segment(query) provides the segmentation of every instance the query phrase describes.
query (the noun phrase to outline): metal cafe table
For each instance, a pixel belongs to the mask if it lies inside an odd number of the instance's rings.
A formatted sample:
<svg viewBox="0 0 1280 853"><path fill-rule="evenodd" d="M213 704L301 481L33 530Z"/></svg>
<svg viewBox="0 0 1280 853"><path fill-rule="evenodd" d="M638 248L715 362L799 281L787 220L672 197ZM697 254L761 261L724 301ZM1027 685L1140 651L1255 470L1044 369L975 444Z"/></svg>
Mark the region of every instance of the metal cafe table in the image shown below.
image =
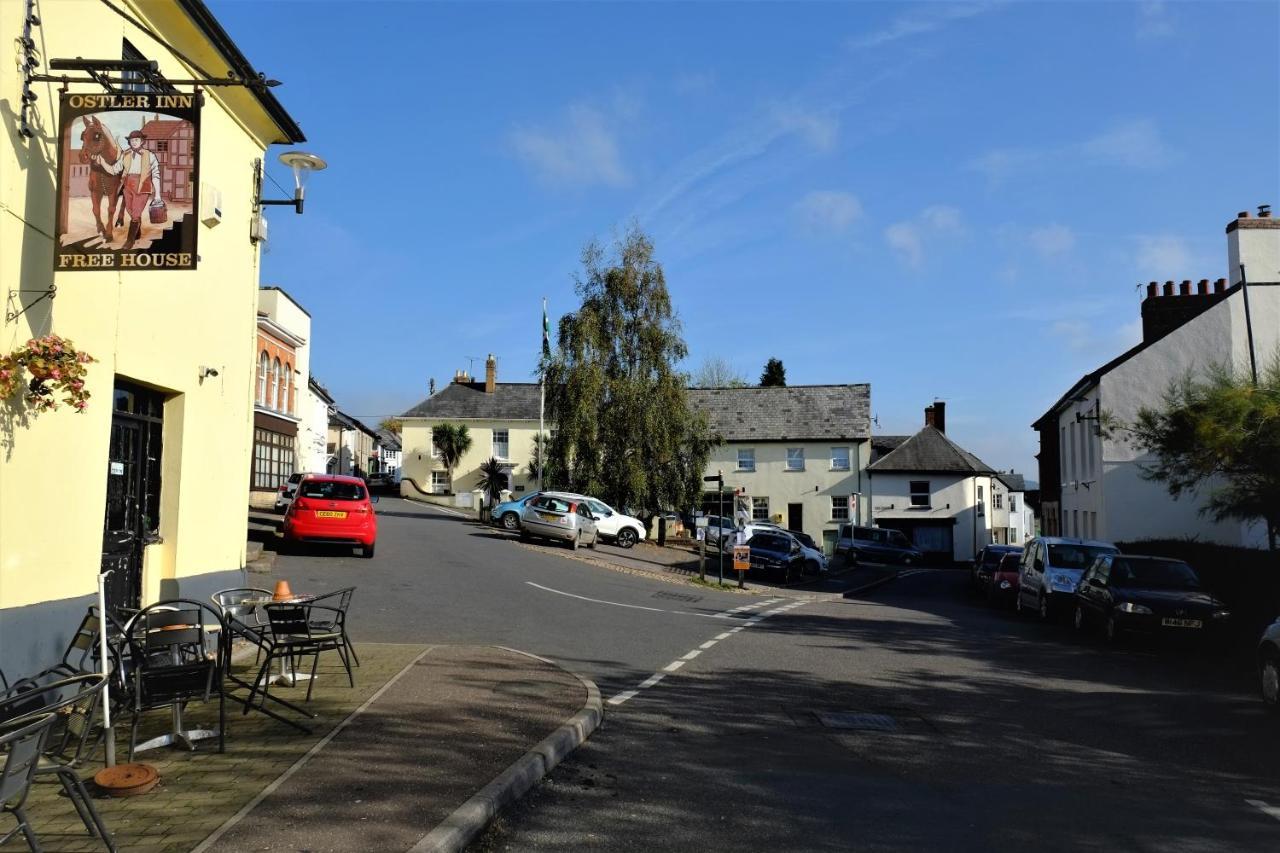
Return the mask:
<svg viewBox="0 0 1280 853"><path fill-rule="evenodd" d="M250 708L309 734L309 728L266 707L266 701L270 700L308 718L315 718L314 713L268 692L262 682L249 682L235 675L228 665L226 679L234 685L231 690L242 687L251 691L248 699L227 692L228 696L243 705L246 715ZM250 625L236 616L228 614L225 617L232 634L241 637L256 646L262 651L269 653L273 639L269 628L264 632L261 628ZM309 594L298 594L278 599L270 594L242 598L237 604L253 608L264 607L271 604L304 604L314 600L316 596ZM281 671L277 676L265 676L266 681L292 686L299 681L311 679L309 675L294 672L289 657L284 655L281 659ZM262 702L253 702L254 694L262 694Z"/></svg>

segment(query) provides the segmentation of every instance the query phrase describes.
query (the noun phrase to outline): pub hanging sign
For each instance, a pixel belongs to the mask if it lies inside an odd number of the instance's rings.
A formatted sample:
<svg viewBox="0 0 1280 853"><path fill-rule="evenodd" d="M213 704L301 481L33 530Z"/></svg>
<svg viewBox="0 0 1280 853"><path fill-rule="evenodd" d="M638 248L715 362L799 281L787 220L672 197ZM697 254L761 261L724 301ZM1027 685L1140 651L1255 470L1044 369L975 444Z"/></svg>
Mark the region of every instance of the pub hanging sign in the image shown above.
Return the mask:
<svg viewBox="0 0 1280 853"><path fill-rule="evenodd" d="M186 93L134 93L82 94L62 93L61 104L57 221L54 262L56 272L118 270L194 270L197 265L199 129L200 108L197 95Z"/></svg>

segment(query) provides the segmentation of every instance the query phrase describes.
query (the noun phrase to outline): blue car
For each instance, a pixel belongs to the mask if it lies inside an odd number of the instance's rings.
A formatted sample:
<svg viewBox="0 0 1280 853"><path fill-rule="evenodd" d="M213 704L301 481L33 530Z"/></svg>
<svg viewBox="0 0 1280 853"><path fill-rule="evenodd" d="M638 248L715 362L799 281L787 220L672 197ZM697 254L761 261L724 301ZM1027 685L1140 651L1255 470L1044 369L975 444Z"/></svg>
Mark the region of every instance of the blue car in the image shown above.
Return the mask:
<svg viewBox="0 0 1280 853"><path fill-rule="evenodd" d="M520 527L520 519L527 502L542 493L536 491L513 500L500 503L494 507L491 514L491 522L509 531L518 531Z"/></svg>

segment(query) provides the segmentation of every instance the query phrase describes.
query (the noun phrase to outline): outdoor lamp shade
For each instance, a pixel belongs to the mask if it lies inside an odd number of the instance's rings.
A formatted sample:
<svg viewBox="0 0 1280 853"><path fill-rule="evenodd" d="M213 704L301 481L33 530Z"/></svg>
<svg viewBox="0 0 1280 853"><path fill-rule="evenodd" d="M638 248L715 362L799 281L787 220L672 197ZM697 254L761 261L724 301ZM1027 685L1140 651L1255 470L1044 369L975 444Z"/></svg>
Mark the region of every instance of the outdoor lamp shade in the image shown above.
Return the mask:
<svg viewBox="0 0 1280 853"><path fill-rule="evenodd" d="M302 190L311 172L326 169L327 165L326 161L316 155L299 151L288 151L281 154L279 158L280 162L291 168L294 176L296 189Z"/></svg>

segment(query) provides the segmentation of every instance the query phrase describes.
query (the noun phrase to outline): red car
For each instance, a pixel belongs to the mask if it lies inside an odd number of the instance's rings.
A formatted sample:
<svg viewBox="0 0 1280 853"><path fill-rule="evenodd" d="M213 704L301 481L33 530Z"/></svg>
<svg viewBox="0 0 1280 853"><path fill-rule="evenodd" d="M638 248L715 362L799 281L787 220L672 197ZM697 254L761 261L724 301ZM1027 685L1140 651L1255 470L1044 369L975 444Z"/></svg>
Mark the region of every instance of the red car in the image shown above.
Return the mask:
<svg viewBox="0 0 1280 853"><path fill-rule="evenodd" d="M1019 591L1020 564L1023 554L1019 552L1004 554L992 572L992 576L986 587L988 601L1006 607L1011 606Z"/></svg>
<svg viewBox="0 0 1280 853"><path fill-rule="evenodd" d="M282 532L287 543L316 542L356 545L361 548L363 557L370 558L374 555L377 536L377 522L372 503L377 501L377 496L371 497L363 480L354 477L334 475L308 474L298 483L296 495L285 515Z"/></svg>

